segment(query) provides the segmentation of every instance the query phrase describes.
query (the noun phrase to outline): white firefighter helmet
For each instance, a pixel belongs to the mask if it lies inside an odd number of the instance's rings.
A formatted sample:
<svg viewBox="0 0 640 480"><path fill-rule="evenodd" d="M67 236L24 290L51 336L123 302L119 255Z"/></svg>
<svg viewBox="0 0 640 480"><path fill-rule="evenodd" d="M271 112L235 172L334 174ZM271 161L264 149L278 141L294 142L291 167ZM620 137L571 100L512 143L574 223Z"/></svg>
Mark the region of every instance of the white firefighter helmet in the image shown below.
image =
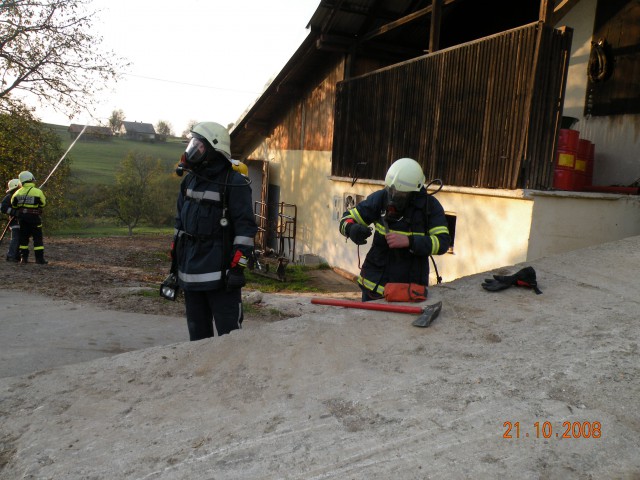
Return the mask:
<svg viewBox="0 0 640 480"><path fill-rule="evenodd" d="M425 177L421 167L416 161L410 158L400 158L393 163L388 170L385 179L385 186L389 189L393 189L399 192L410 192L419 191L425 183Z"/></svg>
<svg viewBox="0 0 640 480"><path fill-rule="evenodd" d="M13 190L14 190L20 186L20 180L18 179L12 179L8 181L6 193L8 193Z"/></svg>
<svg viewBox="0 0 640 480"><path fill-rule="evenodd" d="M35 181L35 178L30 171L23 171L21 172L20 172L18 177L20 184L22 184Z"/></svg>
<svg viewBox="0 0 640 480"><path fill-rule="evenodd" d="M231 160L230 136L227 129L218 123L212 122L200 122L192 127L191 132L197 140L200 137L207 141L210 146L215 150L223 154L227 160ZM191 142L187 148L187 160L191 163L198 163L202 158L199 159L197 154L193 155L189 148L191 146Z"/></svg>

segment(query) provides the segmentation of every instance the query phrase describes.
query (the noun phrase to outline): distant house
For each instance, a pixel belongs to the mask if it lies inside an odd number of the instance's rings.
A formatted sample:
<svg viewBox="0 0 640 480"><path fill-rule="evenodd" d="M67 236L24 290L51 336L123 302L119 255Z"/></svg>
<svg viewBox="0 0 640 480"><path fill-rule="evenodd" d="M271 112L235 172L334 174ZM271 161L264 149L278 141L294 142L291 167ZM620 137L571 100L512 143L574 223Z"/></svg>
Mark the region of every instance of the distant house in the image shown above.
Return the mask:
<svg viewBox="0 0 640 480"><path fill-rule="evenodd" d="M125 138L133 140L152 142L156 140L156 133L153 125L149 123L123 121L120 131L120 135Z"/></svg>
<svg viewBox="0 0 640 480"><path fill-rule="evenodd" d="M108 140L112 139L113 135L112 131L109 127L95 126L87 126L81 138L84 140ZM85 127L85 125L71 124L68 129L69 134L72 139L77 138Z"/></svg>

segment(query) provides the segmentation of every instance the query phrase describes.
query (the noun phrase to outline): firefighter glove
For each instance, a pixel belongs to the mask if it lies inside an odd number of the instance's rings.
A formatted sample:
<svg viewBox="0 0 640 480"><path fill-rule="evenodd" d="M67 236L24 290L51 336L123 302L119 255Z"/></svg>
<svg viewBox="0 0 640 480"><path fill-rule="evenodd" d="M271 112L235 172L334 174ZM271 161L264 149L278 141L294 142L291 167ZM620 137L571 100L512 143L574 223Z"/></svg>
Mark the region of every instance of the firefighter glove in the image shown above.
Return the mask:
<svg viewBox="0 0 640 480"><path fill-rule="evenodd" d="M489 291L500 291L515 285L521 287L532 288L537 295L542 293L537 286L536 271L530 266L520 270L513 275L506 276L502 275L493 275L493 279L487 279L482 283L482 287Z"/></svg>
<svg viewBox="0 0 640 480"><path fill-rule="evenodd" d="M510 283L500 281L494 278L490 279L485 279L481 286L488 291L498 291L506 289L513 285Z"/></svg>
<svg viewBox="0 0 640 480"><path fill-rule="evenodd" d="M246 285L246 280L244 275L244 271L242 267L234 267L229 270L227 277L226 286L227 291L239 289Z"/></svg>
<svg viewBox="0 0 640 480"><path fill-rule="evenodd" d="M354 223L349 226L348 234L349 238L357 245L362 245L367 243L366 239L373 234L368 227L360 224Z"/></svg>

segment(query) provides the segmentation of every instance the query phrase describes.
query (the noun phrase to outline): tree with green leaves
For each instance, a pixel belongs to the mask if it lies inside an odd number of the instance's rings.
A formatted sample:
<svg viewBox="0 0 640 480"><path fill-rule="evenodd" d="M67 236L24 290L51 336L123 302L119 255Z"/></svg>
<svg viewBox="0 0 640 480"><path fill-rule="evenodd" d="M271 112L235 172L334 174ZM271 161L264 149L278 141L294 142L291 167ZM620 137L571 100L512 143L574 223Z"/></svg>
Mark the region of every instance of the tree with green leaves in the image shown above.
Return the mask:
<svg viewBox="0 0 640 480"><path fill-rule="evenodd" d="M102 37L94 35L93 18L96 12L87 11L86 7L91 3L85 0L3 0L0 4L0 112L12 113L24 102L16 94L26 98L30 97L65 113L71 118L82 111L88 111L95 103L96 94L106 88L110 82L118 80L123 61L112 52L101 52Z"/></svg>
<svg viewBox="0 0 640 480"><path fill-rule="evenodd" d="M167 137L173 136L173 132L171 124L168 121L160 120L155 127L156 134L156 138L160 139L162 141L166 141Z"/></svg>
<svg viewBox="0 0 640 480"><path fill-rule="evenodd" d="M103 38L94 35L93 14L86 9L90 2L83 0L1 0L0 5L0 173L3 182L16 177L21 170L29 170L34 174L39 184L45 180L64 153L60 145L60 139L33 116L33 107L27 106L27 102L47 104L71 118L84 110L88 111L95 105L97 93L108 87L111 81L117 81L123 61L111 52L104 52L99 48ZM69 160L65 159L50 178L44 188L49 205L46 211L47 225L64 210L62 202L69 172Z"/></svg>
<svg viewBox="0 0 640 480"><path fill-rule="evenodd" d="M154 177L151 183L151 188L149 192L149 199L153 207L145 217L151 226L159 227L166 226L173 226L176 213L176 201L181 179L176 175L172 169Z"/></svg>
<svg viewBox="0 0 640 480"><path fill-rule="evenodd" d="M70 169L68 157L59 162L64 153L59 136L52 130L34 119L27 110L23 110L18 114L14 115L0 114L0 177L2 184L5 188L9 179L17 178L21 171L28 170L34 175L38 186L47 180L43 190L47 198L47 207L45 211L45 217L48 228L53 226L59 221L63 220L62 216L66 184Z"/></svg>
<svg viewBox="0 0 640 480"><path fill-rule="evenodd" d="M134 228L144 219L149 217L156 206L153 200L152 193L154 182L157 177L165 174L161 161L139 152L130 152L121 162L116 173L115 185L109 188L110 192L102 207L105 214L114 217L128 228L128 233L132 237Z"/></svg>

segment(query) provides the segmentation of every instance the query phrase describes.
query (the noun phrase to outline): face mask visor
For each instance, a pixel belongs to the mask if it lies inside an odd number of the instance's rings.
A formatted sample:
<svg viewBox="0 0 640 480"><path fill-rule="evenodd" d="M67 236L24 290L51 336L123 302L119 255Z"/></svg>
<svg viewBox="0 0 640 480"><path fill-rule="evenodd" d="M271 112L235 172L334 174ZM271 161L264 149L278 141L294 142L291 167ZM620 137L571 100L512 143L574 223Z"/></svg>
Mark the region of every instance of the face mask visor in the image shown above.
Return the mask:
<svg viewBox="0 0 640 480"><path fill-rule="evenodd" d="M190 164L195 165L201 163L204 159L206 157L207 151L206 145L203 140L199 139L194 136L191 139L185 151L185 160Z"/></svg>
<svg viewBox="0 0 640 480"><path fill-rule="evenodd" d="M388 205L397 211L402 212L406 207L413 192L403 192L399 191L393 186L385 187L388 197Z"/></svg>

